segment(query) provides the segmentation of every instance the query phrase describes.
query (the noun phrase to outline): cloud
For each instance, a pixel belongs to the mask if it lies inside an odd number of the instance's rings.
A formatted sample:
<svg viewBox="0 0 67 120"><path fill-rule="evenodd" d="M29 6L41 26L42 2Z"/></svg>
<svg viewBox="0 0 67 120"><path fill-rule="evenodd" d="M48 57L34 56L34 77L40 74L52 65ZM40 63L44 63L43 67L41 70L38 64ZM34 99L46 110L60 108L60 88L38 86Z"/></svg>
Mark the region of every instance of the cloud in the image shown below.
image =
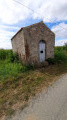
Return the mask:
<svg viewBox="0 0 67 120"><path fill-rule="evenodd" d="M31 18L34 19L43 19L44 22L50 22L63 20L67 20L67 0L15 0L17 1L27 6L29 6L27 7L31 9L35 12L33 12L25 7L21 5L16 2L15 2L12 0L0 0L0 20L1 18L4 23L12 24L16 23L21 20L25 20L25 19L33 17Z"/></svg>
<svg viewBox="0 0 67 120"><path fill-rule="evenodd" d="M12 49L12 47L11 42L7 40L8 41L0 41L0 49Z"/></svg>
<svg viewBox="0 0 67 120"><path fill-rule="evenodd" d="M63 39L59 40L56 40L55 42L55 46L63 46L66 42L67 44L67 39Z"/></svg>
<svg viewBox="0 0 67 120"><path fill-rule="evenodd" d="M7 30L5 29L15 30L19 30L19 27L12 26L4 25L0 24L0 29L3 29Z"/></svg>
<svg viewBox="0 0 67 120"><path fill-rule="evenodd" d="M42 18L44 22L51 22L63 20L67 20L67 0L61 0L63 1L59 0L42 0L42 2L40 6L36 8L36 13L33 14L35 20L35 18ZM41 0L39 0L39 1L40 1ZM37 15L37 13L38 13L38 14Z"/></svg>
<svg viewBox="0 0 67 120"><path fill-rule="evenodd" d="M16 32L19 30L19 27L15 27L6 25L1 25L0 23L0 48L11 49L12 48L11 43L11 39L10 41L11 38L15 33ZM14 32L13 33L13 31L14 31Z"/></svg>
<svg viewBox="0 0 67 120"><path fill-rule="evenodd" d="M0 0L0 19L5 23L10 24L14 24L18 22L20 20L25 20L28 16L29 18L29 10L26 8L17 3L12 0ZM22 0L20 0L20 1L21 1ZM23 1L23 3L24 3L24 2Z"/></svg>
<svg viewBox="0 0 67 120"><path fill-rule="evenodd" d="M63 23L61 23L55 26L53 26L51 30L55 33L56 37L66 38L67 36L67 24Z"/></svg>
<svg viewBox="0 0 67 120"><path fill-rule="evenodd" d="M66 25L63 21L63 23L61 23L57 25L53 26L51 30L55 33L55 38L56 38L55 42L55 46L63 46L67 41L67 23ZM59 40L59 38L60 38L60 39ZM58 39L58 40L57 41L57 39Z"/></svg>
<svg viewBox="0 0 67 120"><path fill-rule="evenodd" d="M63 21L66 20L67 22L67 0L15 0L17 1L21 3L26 6L29 6L27 7L31 9L28 9L25 7L21 5L16 2L14 2L14 0L0 0L0 48L11 48L11 44L10 40L13 35L19 30L19 27L14 27L18 24L16 23L20 23L20 21L25 22L25 20L29 19L36 20L41 20L41 19L45 22ZM60 23L60 24L53 27L52 26L52 31L56 34L56 38L57 37L67 38L67 32L66 34L67 28L67 24L63 23ZM56 45L60 45L60 43L64 44L63 40L64 41L66 41L66 39L64 39L56 41ZM29 10L32 9L33 11ZM62 42L60 42L61 40ZM63 27L60 27L61 26Z"/></svg>

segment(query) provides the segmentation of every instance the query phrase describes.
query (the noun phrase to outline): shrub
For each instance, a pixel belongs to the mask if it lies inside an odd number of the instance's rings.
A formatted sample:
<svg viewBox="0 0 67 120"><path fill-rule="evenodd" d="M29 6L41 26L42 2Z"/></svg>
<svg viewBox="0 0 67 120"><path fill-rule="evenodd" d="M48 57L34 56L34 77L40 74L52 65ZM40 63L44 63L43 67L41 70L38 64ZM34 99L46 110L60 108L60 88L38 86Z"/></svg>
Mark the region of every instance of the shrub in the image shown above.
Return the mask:
<svg viewBox="0 0 67 120"><path fill-rule="evenodd" d="M63 61L63 62L67 60L67 56L65 55L64 51L55 51L55 58L56 62Z"/></svg>
<svg viewBox="0 0 67 120"><path fill-rule="evenodd" d="M57 50L60 51L62 50L62 47L57 47Z"/></svg>
<svg viewBox="0 0 67 120"><path fill-rule="evenodd" d="M55 62L55 58L49 58L45 60L50 64L55 64L56 60Z"/></svg>
<svg viewBox="0 0 67 120"><path fill-rule="evenodd" d="M65 62L67 61L67 56L66 56L64 51L63 50L62 48L59 52L59 49L56 48L55 53L55 57L53 58L48 58L46 61L50 64L60 63ZM59 48L60 48L60 47L59 46Z"/></svg>
<svg viewBox="0 0 67 120"><path fill-rule="evenodd" d="M5 60L6 58L6 51L2 49L0 51L0 60Z"/></svg>
<svg viewBox="0 0 67 120"><path fill-rule="evenodd" d="M0 52L0 60L8 60L8 61L13 63L14 62L19 62L20 61L19 58L18 54L12 52L14 51L10 50L7 50L1 49Z"/></svg>
<svg viewBox="0 0 67 120"><path fill-rule="evenodd" d="M18 70L20 72L24 72L28 70L26 65L22 64L24 65L20 64Z"/></svg>
<svg viewBox="0 0 67 120"><path fill-rule="evenodd" d="M9 56L9 58L8 58L10 62L13 62L11 63L15 62L19 62L19 60L20 62L19 57L17 53L13 53L13 51L10 51Z"/></svg>
<svg viewBox="0 0 67 120"><path fill-rule="evenodd" d="M28 70L35 69L35 66L33 64L29 64L28 66L27 64L27 68Z"/></svg>
<svg viewBox="0 0 67 120"><path fill-rule="evenodd" d="M64 45L63 48L64 52L66 49L66 47Z"/></svg>

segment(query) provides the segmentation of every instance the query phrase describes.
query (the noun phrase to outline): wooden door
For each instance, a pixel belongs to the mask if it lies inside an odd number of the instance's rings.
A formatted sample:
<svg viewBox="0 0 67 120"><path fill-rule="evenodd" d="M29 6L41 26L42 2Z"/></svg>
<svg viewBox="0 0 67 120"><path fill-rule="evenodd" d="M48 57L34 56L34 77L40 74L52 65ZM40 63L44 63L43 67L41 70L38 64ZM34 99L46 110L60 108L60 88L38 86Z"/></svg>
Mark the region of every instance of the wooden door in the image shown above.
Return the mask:
<svg viewBox="0 0 67 120"><path fill-rule="evenodd" d="M40 62L44 62L45 60L45 42L44 41L40 41L39 44L39 52Z"/></svg>

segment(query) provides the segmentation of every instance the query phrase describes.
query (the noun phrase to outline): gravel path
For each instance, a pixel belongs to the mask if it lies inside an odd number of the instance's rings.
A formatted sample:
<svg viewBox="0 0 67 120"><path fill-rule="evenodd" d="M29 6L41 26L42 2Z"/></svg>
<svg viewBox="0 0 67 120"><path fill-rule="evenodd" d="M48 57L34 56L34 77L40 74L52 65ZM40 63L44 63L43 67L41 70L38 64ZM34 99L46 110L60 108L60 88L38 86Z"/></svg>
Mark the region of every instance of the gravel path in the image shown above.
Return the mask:
<svg viewBox="0 0 67 120"><path fill-rule="evenodd" d="M52 84L54 85L50 87L45 91L47 92L43 91L34 98L34 99L30 101L29 106L22 111L17 112L10 120L67 120L67 74L66 74L60 78L55 84ZM8 120L10 119L5 119Z"/></svg>

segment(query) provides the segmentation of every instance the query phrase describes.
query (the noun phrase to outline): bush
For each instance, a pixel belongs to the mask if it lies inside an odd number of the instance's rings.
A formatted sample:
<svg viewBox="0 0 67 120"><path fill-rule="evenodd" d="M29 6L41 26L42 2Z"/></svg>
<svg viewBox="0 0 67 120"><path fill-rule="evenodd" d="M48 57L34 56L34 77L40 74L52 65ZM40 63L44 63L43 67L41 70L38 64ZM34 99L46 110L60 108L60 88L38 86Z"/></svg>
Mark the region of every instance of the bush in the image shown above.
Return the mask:
<svg viewBox="0 0 67 120"><path fill-rule="evenodd" d="M8 60L8 61L13 63L14 62L19 62L20 61L19 58L18 54L12 52L14 51L10 50L7 50L1 49L0 52L0 60Z"/></svg>
<svg viewBox="0 0 67 120"><path fill-rule="evenodd" d="M28 70L35 69L35 66L33 64L29 64L28 66L27 64L27 68Z"/></svg>
<svg viewBox="0 0 67 120"><path fill-rule="evenodd" d="M5 50L1 49L0 52L0 60L5 60L7 55Z"/></svg>
<svg viewBox="0 0 67 120"><path fill-rule="evenodd" d="M62 47L57 47L57 50L60 51L62 50Z"/></svg>
<svg viewBox="0 0 67 120"><path fill-rule="evenodd" d="M26 65L18 64L20 65L18 69L19 73L24 72L28 70Z"/></svg>
<svg viewBox="0 0 67 120"><path fill-rule="evenodd" d="M18 64L19 60L20 62L19 57L17 53L13 53L13 51L10 51L9 56L9 61L13 63L13 62L17 62Z"/></svg>
<svg viewBox="0 0 67 120"><path fill-rule="evenodd" d="M64 45L63 48L64 52L66 49L66 47Z"/></svg>
<svg viewBox="0 0 67 120"><path fill-rule="evenodd" d="M65 55L64 51L55 51L55 58L56 62L63 61L63 62L67 60L67 56Z"/></svg>
<svg viewBox="0 0 67 120"><path fill-rule="evenodd" d="M50 64L55 64L56 60L55 62L55 58L49 58L45 60Z"/></svg>
<svg viewBox="0 0 67 120"><path fill-rule="evenodd" d="M50 64L60 63L65 62L67 61L67 56L66 56L64 51L63 50L63 49L60 50L56 48L55 53L55 57L53 58L48 58L46 61ZM59 46L58 48L60 48Z"/></svg>

